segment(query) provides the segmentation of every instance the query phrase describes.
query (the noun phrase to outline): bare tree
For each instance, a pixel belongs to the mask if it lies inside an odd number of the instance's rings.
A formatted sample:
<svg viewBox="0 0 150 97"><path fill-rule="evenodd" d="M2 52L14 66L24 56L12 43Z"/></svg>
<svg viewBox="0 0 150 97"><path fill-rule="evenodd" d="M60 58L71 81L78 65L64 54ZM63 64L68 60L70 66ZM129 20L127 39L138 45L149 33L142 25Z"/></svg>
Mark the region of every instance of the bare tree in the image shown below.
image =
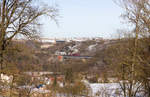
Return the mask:
<svg viewBox="0 0 150 97"><path fill-rule="evenodd" d="M124 66L122 66L123 75L123 79L125 78L125 74L126 70L125 67L126 69L129 65L130 69L130 73L126 75L131 75L130 78L130 82L131 84L129 86L129 97L134 96L135 96L137 91L136 90L134 94L132 93L133 89L133 85L136 83L139 83L139 85L144 82L148 82L146 81L149 76L148 74L148 70L146 68L150 66L149 61L144 57L145 55L141 54L145 52L144 49L146 49L149 47L149 43L144 42L148 40L149 40L150 30L150 1L148 0L116 0L116 3L120 5L124 10L124 13L122 14L123 18L127 21L127 23L131 24L132 28L131 34L132 33L133 35L132 42L131 42L133 46L128 46L127 49L129 49L125 52L129 52L132 54L130 55L124 56L127 58L124 63L120 63ZM148 50L147 54L149 52ZM127 69L128 71L129 69L129 68ZM124 92L126 92L125 90Z"/></svg>
<svg viewBox="0 0 150 97"><path fill-rule="evenodd" d="M43 6L37 3L38 4L33 4L37 1L35 0L0 0L0 64L1 69L3 68L2 63L3 65L3 58L5 50L10 43L13 38L19 35L23 36L27 38L34 38L38 36L39 35L38 31L38 27L40 24L38 21L38 19L42 16L48 16L51 18L55 19L55 18L57 15L57 10L56 8Z"/></svg>

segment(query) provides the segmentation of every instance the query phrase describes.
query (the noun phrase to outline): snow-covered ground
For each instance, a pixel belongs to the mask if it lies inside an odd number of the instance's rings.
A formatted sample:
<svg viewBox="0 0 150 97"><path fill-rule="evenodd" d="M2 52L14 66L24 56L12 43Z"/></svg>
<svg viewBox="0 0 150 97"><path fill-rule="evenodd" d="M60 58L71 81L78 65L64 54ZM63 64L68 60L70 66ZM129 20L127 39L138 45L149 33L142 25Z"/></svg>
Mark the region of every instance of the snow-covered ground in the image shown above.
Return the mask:
<svg viewBox="0 0 150 97"><path fill-rule="evenodd" d="M120 94L120 85L117 83L92 83L94 84L90 84L90 85L92 92L92 96L97 97L117 97L119 91Z"/></svg>
<svg viewBox="0 0 150 97"><path fill-rule="evenodd" d="M94 45L90 45L88 48L89 51L94 50L92 49L96 49L94 48L98 45L96 44L92 44Z"/></svg>
<svg viewBox="0 0 150 97"><path fill-rule="evenodd" d="M121 91L121 87L119 83L95 83L91 84L92 83L89 84L92 92L91 96L96 97L124 97L123 94L122 89ZM137 92L136 97L142 97L146 97L142 95L144 95L144 92L142 90L142 85L139 89L138 94ZM137 86L136 86L132 88L135 88L134 92L137 88Z"/></svg>

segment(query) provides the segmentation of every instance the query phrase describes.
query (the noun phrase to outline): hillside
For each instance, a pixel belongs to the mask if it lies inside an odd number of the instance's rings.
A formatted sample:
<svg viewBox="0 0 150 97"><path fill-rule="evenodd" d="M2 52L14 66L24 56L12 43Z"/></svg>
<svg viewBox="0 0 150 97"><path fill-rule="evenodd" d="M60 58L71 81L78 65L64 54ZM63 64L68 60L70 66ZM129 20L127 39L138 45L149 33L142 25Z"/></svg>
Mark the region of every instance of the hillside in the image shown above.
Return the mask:
<svg viewBox="0 0 150 97"><path fill-rule="evenodd" d="M12 64L13 62L20 70L31 71L55 71L54 67L55 68L58 68L57 71L64 71L64 69L69 68L73 68L74 73L75 72L87 71L96 72L94 73L105 71L107 65L104 58L105 58L106 54L105 53L106 48L116 43L116 40L112 40L92 39L93 40L77 41L71 41L69 42L63 41L55 43L47 42L27 41L14 41L13 44L15 44L17 49L15 53L13 52L14 53L9 52L8 55L9 53L8 59L13 59L14 57L16 61L7 60ZM59 60L59 56L70 56L63 60ZM86 57L88 58L89 56L89 59L86 59Z"/></svg>

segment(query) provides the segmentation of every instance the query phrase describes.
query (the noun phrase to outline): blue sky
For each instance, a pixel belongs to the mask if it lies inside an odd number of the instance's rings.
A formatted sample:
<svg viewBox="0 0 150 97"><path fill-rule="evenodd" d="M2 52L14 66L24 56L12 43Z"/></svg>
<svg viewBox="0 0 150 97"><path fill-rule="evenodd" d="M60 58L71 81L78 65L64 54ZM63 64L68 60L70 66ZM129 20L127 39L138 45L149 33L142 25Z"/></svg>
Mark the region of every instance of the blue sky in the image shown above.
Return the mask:
<svg viewBox="0 0 150 97"><path fill-rule="evenodd" d="M55 6L55 4L57 4L59 9L59 13L60 17L58 18L59 26L56 25L54 21L48 21L48 19L47 18L43 18L42 21L44 24L42 28L43 36L44 37L99 37L110 38L116 34L116 30L124 27L125 26L121 23L121 19L120 16L122 12L122 9L116 5L113 1L114 0L45 0L46 3L50 5Z"/></svg>

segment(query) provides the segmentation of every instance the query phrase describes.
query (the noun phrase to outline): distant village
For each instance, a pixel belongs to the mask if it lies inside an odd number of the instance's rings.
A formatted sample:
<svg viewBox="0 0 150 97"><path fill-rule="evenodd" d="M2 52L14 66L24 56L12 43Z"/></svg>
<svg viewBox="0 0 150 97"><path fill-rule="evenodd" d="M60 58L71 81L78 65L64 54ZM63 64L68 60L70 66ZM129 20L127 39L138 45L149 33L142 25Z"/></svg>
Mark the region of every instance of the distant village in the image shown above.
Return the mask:
<svg viewBox="0 0 150 97"><path fill-rule="evenodd" d="M57 44L63 44L67 43L74 42L74 43L68 46L66 46L60 50L56 50L54 55L56 55L59 60L59 61L63 61L65 59L73 59L71 58L78 59L84 59L82 60L91 58L93 57L89 56L80 55L78 47L81 42L92 40L96 41L100 41L104 40L103 38L99 37L92 38L88 38L84 37L86 38L42 38L37 41L42 43L41 45L41 49L46 49L51 47ZM23 42L27 40L21 40L19 39L17 40L17 39L13 41ZM93 45L92 45L88 48L91 49L95 46L97 45L95 44Z"/></svg>

